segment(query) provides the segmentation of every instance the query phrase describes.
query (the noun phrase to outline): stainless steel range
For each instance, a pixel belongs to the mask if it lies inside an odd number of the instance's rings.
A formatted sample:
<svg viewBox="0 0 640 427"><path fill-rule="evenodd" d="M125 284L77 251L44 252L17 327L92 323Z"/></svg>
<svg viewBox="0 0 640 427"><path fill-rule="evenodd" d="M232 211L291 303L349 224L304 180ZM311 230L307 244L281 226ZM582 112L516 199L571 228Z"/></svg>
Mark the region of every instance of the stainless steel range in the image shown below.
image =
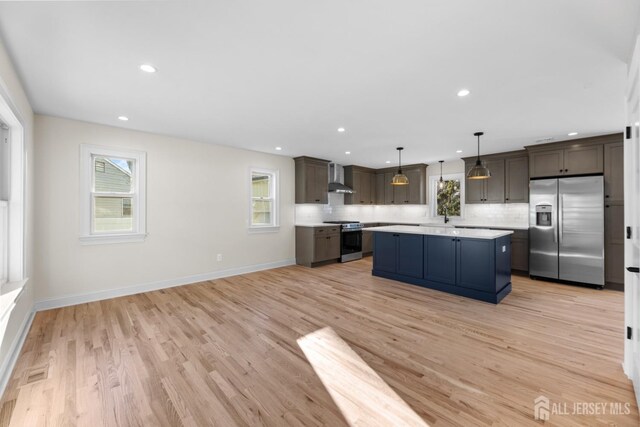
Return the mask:
<svg viewBox="0 0 640 427"><path fill-rule="evenodd" d="M357 221L325 221L325 223L332 224L341 224L341 262L345 262L360 259L362 258L362 231L363 225Z"/></svg>

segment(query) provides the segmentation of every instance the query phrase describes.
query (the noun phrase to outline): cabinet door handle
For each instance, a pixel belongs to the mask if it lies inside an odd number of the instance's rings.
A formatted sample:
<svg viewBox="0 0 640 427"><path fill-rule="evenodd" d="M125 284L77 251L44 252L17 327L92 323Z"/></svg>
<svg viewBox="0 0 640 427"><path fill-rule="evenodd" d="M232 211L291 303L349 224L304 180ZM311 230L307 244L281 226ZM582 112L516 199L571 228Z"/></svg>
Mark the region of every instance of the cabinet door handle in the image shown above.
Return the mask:
<svg viewBox="0 0 640 427"><path fill-rule="evenodd" d="M565 172L568 172L568 169L564 169Z"/></svg>
<svg viewBox="0 0 640 427"><path fill-rule="evenodd" d="M563 171L563 169L560 169L559 172L562 173Z"/></svg>
<svg viewBox="0 0 640 427"><path fill-rule="evenodd" d="M320 199L315 199L316 202L320 202Z"/></svg>
<svg viewBox="0 0 640 427"><path fill-rule="evenodd" d="M609 198L610 196L609 195L605 195L605 198Z"/></svg>
<svg viewBox="0 0 640 427"><path fill-rule="evenodd" d="M609 205L604 206L607 208L608 208L611 206Z"/></svg>
<svg viewBox="0 0 640 427"><path fill-rule="evenodd" d="M627 271L634 273L640 273L640 268L638 267L626 267Z"/></svg>

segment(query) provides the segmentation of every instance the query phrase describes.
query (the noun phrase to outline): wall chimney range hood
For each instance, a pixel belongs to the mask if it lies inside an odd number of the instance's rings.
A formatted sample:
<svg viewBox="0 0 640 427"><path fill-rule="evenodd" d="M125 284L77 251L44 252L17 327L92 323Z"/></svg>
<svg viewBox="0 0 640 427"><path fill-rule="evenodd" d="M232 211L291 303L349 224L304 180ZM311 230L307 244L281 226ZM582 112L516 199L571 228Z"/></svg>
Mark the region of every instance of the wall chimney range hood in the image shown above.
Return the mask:
<svg viewBox="0 0 640 427"><path fill-rule="evenodd" d="M329 163L329 178L328 191L331 192L343 194L352 194L356 192L349 187L344 184L344 170L343 166L333 163Z"/></svg>

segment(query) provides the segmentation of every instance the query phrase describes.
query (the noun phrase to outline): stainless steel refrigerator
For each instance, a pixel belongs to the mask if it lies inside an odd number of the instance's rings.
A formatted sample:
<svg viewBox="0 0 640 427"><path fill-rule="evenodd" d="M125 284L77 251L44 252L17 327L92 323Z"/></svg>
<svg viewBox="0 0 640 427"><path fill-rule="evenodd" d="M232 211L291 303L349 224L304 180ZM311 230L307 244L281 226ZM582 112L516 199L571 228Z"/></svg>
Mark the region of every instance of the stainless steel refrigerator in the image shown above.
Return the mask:
<svg viewBox="0 0 640 427"><path fill-rule="evenodd" d="M534 180L530 180L530 213L529 217L530 231L530 276L563 280L600 286L604 286L604 185L602 176L578 177Z"/></svg>

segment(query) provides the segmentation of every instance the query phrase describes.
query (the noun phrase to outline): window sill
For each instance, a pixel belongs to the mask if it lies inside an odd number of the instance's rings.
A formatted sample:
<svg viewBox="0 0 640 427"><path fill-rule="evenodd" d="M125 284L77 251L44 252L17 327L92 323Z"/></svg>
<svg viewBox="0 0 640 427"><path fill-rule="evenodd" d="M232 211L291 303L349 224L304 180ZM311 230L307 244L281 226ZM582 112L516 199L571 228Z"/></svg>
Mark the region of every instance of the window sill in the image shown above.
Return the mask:
<svg viewBox="0 0 640 427"><path fill-rule="evenodd" d="M272 233L277 232L281 229L279 225L277 226L259 226L249 227L248 231L250 234L257 233Z"/></svg>
<svg viewBox="0 0 640 427"><path fill-rule="evenodd" d="M141 242L145 240L147 235L146 233L137 233L135 234L123 234L115 235L117 234L105 235L96 235L80 236L79 240L82 245L112 244L127 243Z"/></svg>
<svg viewBox="0 0 640 427"><path fill-rule="evenodd" d="M11 313L17 302L23 294L25 286L29 279L25 277L25 279L18 281L3 283L0 289L0 324L4 323L7 315Z"/></svg>

